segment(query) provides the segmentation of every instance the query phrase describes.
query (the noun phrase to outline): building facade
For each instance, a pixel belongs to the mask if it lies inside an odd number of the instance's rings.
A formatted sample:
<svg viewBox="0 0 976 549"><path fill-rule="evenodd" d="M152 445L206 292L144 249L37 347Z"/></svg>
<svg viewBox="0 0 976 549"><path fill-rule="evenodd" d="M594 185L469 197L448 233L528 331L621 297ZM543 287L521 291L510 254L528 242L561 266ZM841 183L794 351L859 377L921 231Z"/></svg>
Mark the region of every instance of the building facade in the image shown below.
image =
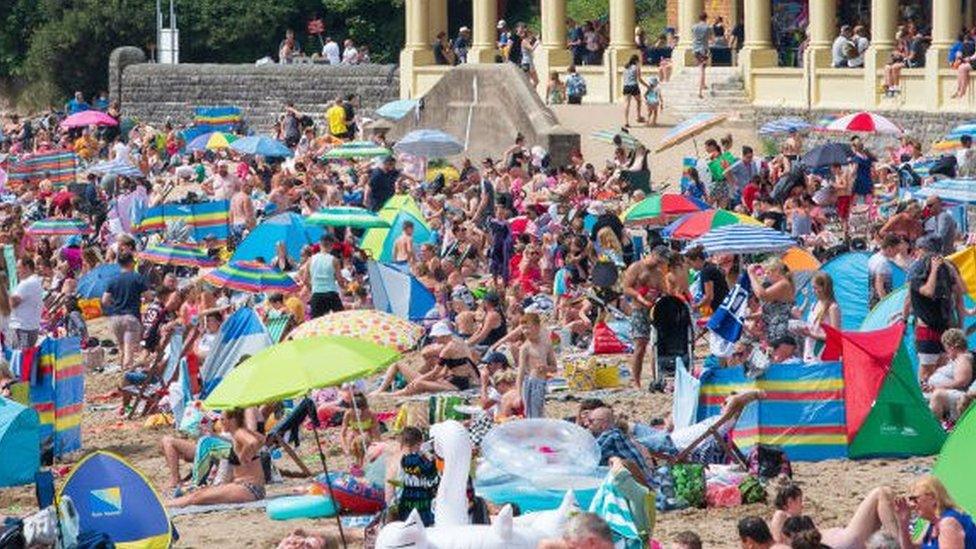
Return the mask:
<svg viewBox="0 0 976 549"><path fill-rule="evenodd" d="M790 109L825 110L875 109L888 111L965 112L976 110L976 85L961 97L953 97L958 72L950 67L948 55L960 30L973 24L974 0L931 0L920 13L927 19L918 23L931 30L931 41L926 54L924 67L902 69L898 94L886 94L883 87L885 67L895 46L895 34L911 0L861 0L855 3L830 0L807 0L802 18L806 40L798 66L783 66L783 55L774 47L773 32L776 18L782 16L782 0L669 0L679 38L672 57L676 71L694 68L689 31L702 12L728 13L727 24L730 29L740 19L744 26L744 40L736 58L747 94L754 106ZM437 33L447 27L447 0L406 0L406 44L400 57L401 97L416 97L424 94L451 67L435 65L432 44ZM609 0L609 39L602 65L576 67L588 82L587 102L600 103L617 102L622 96L621 80L624 64L636 51L634 41L635 13L634 0ZM542 91L550 70L564 74L572 59L567 47L566 0L541 0L541 46L534 56ZM851 22L851 6L858 4L854 17L870 31L871 42L862 68L833 68L831 61L831 46L838 33L839 22ZM496 0L472 0L472 43L468 63L491 63L495 61L497 8Z"/></svg>

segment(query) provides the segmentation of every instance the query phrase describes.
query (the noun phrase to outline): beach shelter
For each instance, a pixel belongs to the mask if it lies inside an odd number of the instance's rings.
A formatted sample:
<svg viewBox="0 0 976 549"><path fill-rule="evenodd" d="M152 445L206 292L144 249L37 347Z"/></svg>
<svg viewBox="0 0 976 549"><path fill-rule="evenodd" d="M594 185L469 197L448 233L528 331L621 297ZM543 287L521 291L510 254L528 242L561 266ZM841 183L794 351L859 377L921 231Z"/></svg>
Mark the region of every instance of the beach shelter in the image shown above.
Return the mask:
<svg viewBox="0 0 976 549"><path fill-rule="evenodd" d="M81 531L94 531L106 534L119 549L166 549L172 544L172 529L169 518L159 495L145 476L117 454L104 451L98 451L88 455L78 462L67 476L58 493L58 497L69 496L77 509Z"/></svg>
<svg viewBox="0 0 976 549"><path fill-rule="evenodd" d="M973 473L971 469L973 456L976 455L976 407L970 407L967 411L959 420L943 446L934 467L934 473L944 484L952 497L967 513L972 514L976 513L976 485L973 481Z"/></svg>
<svg viewBox="0 0 976 549"><path fill-rule="evenodd" d="M258 315L249 307L242 307L225 320L220 329L217 342L201 368L201 376L205 393L213 388L227 372L234 368L242 359L273 345L271 337Z"/></svg>
<svg viewBox="0 0 976 549"><path fill-rule="evenodd" d="M845 330L855 330L861 326L869 311L870 283L868 264L871 255L864 252L850 252L840 255L823 264L820 269L832 278L835 296L840 305L842 320L841 327ZM811 306L816 301L809 278L804 285L797 284L796 302ZM892 287L897 288L905 284L905 272L892 262Z"/></svg>
<svg viewBox="0 0 976 549"><path fill-rule="evenodd" d="M385 262L392 261L395 241L403 233L403 226L406 221L412 221L414 228L414 245L418 247L422 244L431 241L432 232L414 200L408 195L395 195L387 201L378 213L379 217L390 223L390 228L375 228L367 230L362 239L360 247L370 253L374 260Z"/></svg>
<svg viewBox="0 0 976 549"><path fill-rule="evenodd" d="M822 263L811 253L802 247L793 247L786 251L781 258L783 262L789 270L793 280L794 284L797 288L806 287L817 270L821 269Z"/></svg>
<svg viewBox="0 0 976 549"><path fill-rule="evenodd" d="M844 388L848 454L852 458L895 456L930 455L939 451L947 435L931 412L920 388L907 351L903 343L905 323L898 322L886 328L870 332L842 332L825 325L827 347L824 352L825 358L840 352L844 365Z"/></svg>
<svg viewBox="0 0 976 549"><path fill-rule="evenodd" d="M0 396L0 453L3 457L0 461L0 488L29 484L34 482L34 477L40 466L40 430L38 413L33 409Z"/></svg>
<svg viewBox="0 0 976 549"><path fill-rule="evenodd" d="M113 262L97 266L79 279L77 287L78 304L86 320L102 316L101 298L110 282L122 271L118 264Z"/></svg>
<svg viewBox="0 0 976 549"><path fill-rule="evenodd" d="M368 265L369 280L372 292L374 306L376 310L389 313L408 320L419 320L424 319L426 315L436 304L433 293L411 274L409 266L405 264L385 263L370 261Z"/></svg>
<svg viewBox="0 0 976 549"><path fill-rule="evenodd" d="M260 257L270 262L275 256L275 247L278 242L284 242L290 259L295 262L300 261L301 251L305 246L315 244L319 241L322 233L322 228L307 225L299 214L292 212L286 212L274 216L255 227L239 245L233 255L231 260L246 260L253 261Z"/></svg>

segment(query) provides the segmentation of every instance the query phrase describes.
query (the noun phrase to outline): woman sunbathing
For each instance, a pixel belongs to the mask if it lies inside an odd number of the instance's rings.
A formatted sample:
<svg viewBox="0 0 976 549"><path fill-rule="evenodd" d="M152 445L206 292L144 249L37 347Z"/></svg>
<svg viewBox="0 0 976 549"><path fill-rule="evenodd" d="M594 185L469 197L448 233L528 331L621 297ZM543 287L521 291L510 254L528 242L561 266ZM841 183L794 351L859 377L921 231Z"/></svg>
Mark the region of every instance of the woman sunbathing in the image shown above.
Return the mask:
<svg viewBox="0 0 976 549"><path fill-rule="evenodd" d="M168 505L172 507L182 507L193 505L243 503L265 499L265 477L259 453L264 444L264 436L246 427L243 410L224 411L222 422L225 430L231 434L233 447L228 460L232 466L233 481L221 485L205 487L170 501Z"/></svg>

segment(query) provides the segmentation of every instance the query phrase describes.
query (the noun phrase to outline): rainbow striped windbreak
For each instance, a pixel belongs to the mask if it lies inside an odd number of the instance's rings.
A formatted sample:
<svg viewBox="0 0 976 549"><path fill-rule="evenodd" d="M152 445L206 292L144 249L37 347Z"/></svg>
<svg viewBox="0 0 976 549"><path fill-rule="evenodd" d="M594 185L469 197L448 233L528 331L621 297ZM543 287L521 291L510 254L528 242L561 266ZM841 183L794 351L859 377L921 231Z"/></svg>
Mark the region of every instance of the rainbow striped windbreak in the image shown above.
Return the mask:
<svg viewBox="0 0 976 549"><path fill-rule="evenodd" d="M733 432L733 438L741 450L746 453L757 444L775 445L781 447L793 461L812 461L847 457L847 443L843 369L840 361L812 365L773 365L759 380L747 378L742 367L709 369L702 374L698 414L698 421L720 413L721 406L727 396L734 391L760 389L766 393L763 399L748 406L741 415Z"/></svg>
<svg viewBox="0 0 976 549"><path fill-rule="evenodd" d="M84 372L79 337L56 339L44 339L40 345L38 382L30 387L30 403L39 414L41 427L41 440L53 439L54 456L58 456L81 449L81 422L84 404Z"/></svg>
<svg viewBox="0 0 976 549"><path fill-rule="evenodd" d="M241 122L242 118L242 113L240 108L231 106L215 106L211 107L199 107L195 108L193 121L194 125L198 127L205 132L219 131L226 132L232 131L235 126Z"/></svg>
<svg viewBox="0 0 976 549"><path fill-rule="evenodd" d="M65 150L45 153L41 153L24 156L11 163L8 173L9 181L24 182L28 180L40 180L47 174L48 180L57 185L62 185L74 182L78 168L78 158L75 152Z"/></svg>

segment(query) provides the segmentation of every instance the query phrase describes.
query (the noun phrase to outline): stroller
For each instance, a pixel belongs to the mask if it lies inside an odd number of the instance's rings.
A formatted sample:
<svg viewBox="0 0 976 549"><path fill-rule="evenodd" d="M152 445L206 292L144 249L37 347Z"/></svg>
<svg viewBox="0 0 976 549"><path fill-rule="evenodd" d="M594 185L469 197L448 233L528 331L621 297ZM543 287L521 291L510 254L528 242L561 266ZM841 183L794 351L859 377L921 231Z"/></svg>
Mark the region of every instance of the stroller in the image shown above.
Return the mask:
<svg viewBox="0 0 976 549"><path fill-rule="evenodd" d="M680 358L685 368L690 370L693 358L694 326L690 308L683 300L671 295L665 295L658 300L652 312L651 322L656 334L653 348L655 356L654 361L657 379L662 379L662 375L675 375L678 359Z"/></svg>

